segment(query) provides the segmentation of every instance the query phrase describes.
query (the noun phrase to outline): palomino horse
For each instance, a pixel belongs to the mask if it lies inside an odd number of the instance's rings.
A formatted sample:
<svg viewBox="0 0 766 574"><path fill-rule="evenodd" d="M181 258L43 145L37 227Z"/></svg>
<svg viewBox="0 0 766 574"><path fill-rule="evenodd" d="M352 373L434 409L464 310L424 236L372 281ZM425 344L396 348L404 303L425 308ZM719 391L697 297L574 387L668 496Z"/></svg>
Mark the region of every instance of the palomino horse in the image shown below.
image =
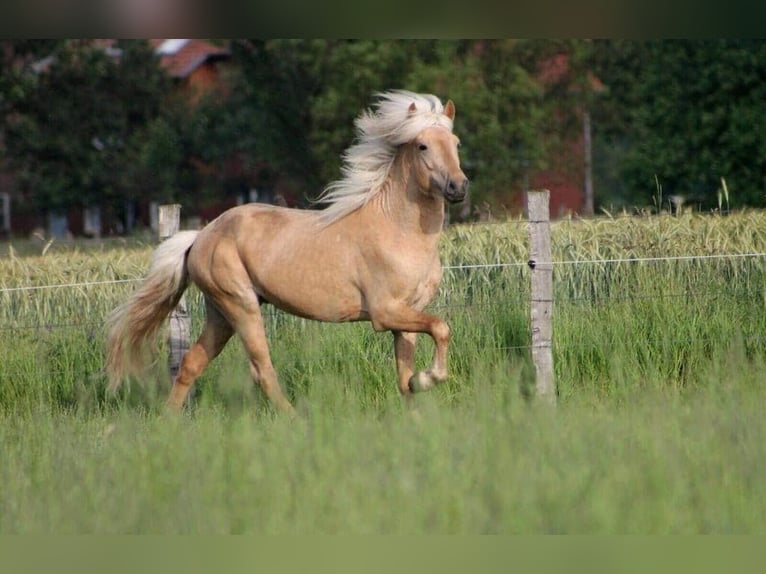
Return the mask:
<svg viewBox="0 0 766 574"><path fill-rule="evenodd" d="M272 403L281 410L293 411L282 391L270 358L260 305L266 302L298 316L328 322L369 320L375 330L393 332L399 391L404 395L428 389L447 378L447 349L451 331L444 320L423 311L437 291L442 275L438 246L445 215L445 203L463 200L469 183L459 164L457 137L452 132L455 108L451 100L444 105L434 96L394 90L380 95L380 101L356 120L358 141L344 153L343 178L327 187L321 199L329 204L324 210L302 210L250 203L230 209L199 231L183 231L164 241L155 251L147 277L135 294L110 314L107 356L107 371L112 391L129 375L139 375L161 325L191 281L203 292L207 318L199 337L184 357L167 402L170 407L181 409L191 385L236 332L244 344L252 375ZM431 367L414 374L415 334L428 333L436 344Z"/></svg>

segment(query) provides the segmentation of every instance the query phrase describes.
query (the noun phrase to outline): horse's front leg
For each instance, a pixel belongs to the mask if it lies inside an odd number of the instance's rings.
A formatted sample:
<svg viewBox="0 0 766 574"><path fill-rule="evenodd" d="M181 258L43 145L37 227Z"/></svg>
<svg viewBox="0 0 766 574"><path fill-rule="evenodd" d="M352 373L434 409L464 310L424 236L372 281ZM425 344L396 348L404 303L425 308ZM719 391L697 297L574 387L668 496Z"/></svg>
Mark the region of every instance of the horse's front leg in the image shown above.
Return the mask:
<svg viewBox="0 0 766 574"><path fill-rule="evenodd" d="M390 330L394 332L403 332L409 336L419 332L429 334L432 338L435 346L433 360L431 367L425 371L417 372L410 376L407 382L407 389L411 392L415 392L427 390L447 378L447 350L451 334L450 329L446 322L435 316L408 307L396 305L388 307L371 314L373 326L376 330ZM412 344L408 345L404 342L398 343L402 347L399 352L404 352L401 362L397 355L397 365L401 363L405 365L405 369L414 370L414 338ZM412 364L405 360L409 346L413 348L409 352L413 353ZM403 372L399 371L401 391L403 387Z"/></svg>
<svg viewBox="0 0 766 574"><path fill-rule="evenodd" d="M408 383L409 390L414 393L431 389L436 384L445 381L448 375L447 364L447 352L448 346L451 336L451 331L446 322L436 317L432 317L432 321L429 327L429 333L433 339L435 347L432 364L430 368L424 371L420 371L413 374Z"/></svg>

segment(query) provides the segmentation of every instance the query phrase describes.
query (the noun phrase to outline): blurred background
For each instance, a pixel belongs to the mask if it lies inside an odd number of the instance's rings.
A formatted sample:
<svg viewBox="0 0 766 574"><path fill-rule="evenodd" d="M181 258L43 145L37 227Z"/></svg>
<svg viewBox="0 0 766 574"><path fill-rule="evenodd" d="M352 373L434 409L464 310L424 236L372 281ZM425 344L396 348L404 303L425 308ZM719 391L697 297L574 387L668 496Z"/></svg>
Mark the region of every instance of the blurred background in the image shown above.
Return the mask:
<svg viewBox="0 0 766 574"><path fill-rule="evenodd" d="M468 201L450 210L451 222L500 220L524 212L523 190L550 188L552 217L588 216L605 211L718 211L765 206L766 184L766 42L759 40L414 40L82 39L0 40L0 237L125 235L156 226L156 206L162 203L180 202L185 227L199 226L235 204L254 201L309 208L324 186L340 176L341 153L354 141L354 117L375 102L375 92L402 88L453 99L457 108L455 131L462 139L461 158L472 183Z"/></svg>

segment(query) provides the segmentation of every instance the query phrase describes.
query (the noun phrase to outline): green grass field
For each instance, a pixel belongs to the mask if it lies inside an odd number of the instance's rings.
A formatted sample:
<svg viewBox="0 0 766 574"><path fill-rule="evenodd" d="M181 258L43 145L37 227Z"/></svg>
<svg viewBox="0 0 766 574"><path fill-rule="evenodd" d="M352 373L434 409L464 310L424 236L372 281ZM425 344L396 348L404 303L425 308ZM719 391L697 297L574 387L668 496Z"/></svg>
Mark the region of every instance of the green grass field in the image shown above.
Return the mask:
<svg viewBox="0 0 766 574"><path fill-rule="evenodd" d="M530 352L526 226L521 222L450 228L442 244L444 265L513 263L505 268L448 269L434 311L447 317L453 329L450 381L406 407L397 395L391 335L374 333L368 324L324 325L269 311L268 322L273 358L284 388L302 415L297 421L275 414L251 383L239 344L232 343L200 379L192 408L182 417L166 416L160 407L166 392L164 354L147 380L131 382L117 398L106 395L103 371L103 316L135 288L135 283L96 283L140 278L147 267L151 241L71 245L20 243L0 247L0 533L763 533L766 529L766 430L765 405L766 269L763 258L749 255L766 251L766 213L753 211L723 217L692 215L562 220L553 225L555 272L554 356L560 404L553 410L528 399L534 380ZM730 258L592 263L596 260L735 254ZM200 326L198 292L188 292L195 332ZM422 366L430 360L431 342L422 337L417 361ZM28 289L58 284L77 284L71 287Z"/></svg>

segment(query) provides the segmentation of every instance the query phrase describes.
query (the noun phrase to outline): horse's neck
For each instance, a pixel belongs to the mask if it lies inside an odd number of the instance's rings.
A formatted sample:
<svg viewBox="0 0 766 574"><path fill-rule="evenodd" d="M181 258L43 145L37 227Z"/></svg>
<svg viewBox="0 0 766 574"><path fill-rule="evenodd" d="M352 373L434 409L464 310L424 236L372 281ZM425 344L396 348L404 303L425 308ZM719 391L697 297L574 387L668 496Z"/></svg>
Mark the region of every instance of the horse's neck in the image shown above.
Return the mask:
<svg viewBox="0 0 766 574"><path fill-rule="evenodd" d="M392 223L402 232L427 237L437 243L443 227L445 215L445 208L443 199L426 196L418 187L416 180L411 175L407 165L403 163L398 169L394 169L387 180L382 191L379 195L380 201L375 202L374 209L381 212L379 215Z"/></svg>

